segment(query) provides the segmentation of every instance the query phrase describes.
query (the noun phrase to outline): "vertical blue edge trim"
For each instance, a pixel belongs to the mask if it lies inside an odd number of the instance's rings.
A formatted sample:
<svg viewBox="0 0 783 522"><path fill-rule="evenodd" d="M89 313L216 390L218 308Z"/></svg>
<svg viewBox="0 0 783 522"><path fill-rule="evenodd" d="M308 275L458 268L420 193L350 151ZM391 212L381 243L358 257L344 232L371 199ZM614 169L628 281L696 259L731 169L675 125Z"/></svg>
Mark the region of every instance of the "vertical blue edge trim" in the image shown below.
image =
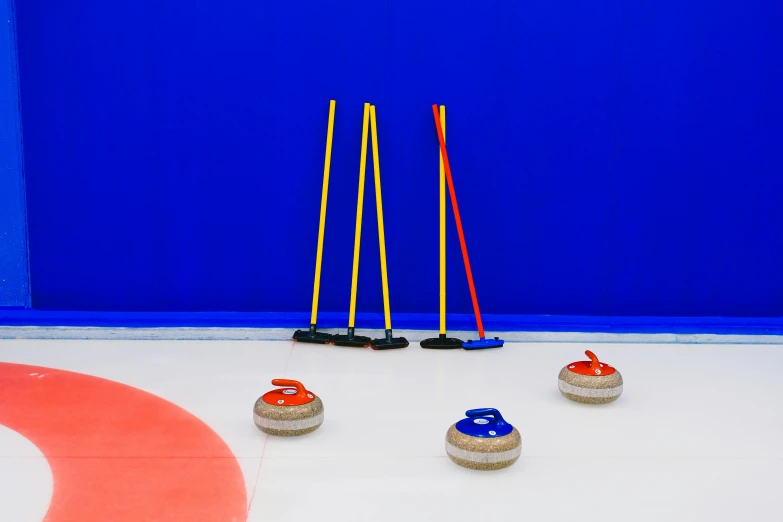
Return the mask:
<svg viewBox="0 0 783 522"><path fill-rule="evenodd" d="M0 37L7 62L2 65L2 81L5 85L0 88L3 115L2 132L4 139L0 147L3 168L12 179L6 183L0 185L0 189L7 188L10 192L0 195L0 205L10 205L0 211L0 218L5 222L0 224L0 231L4 236L0 255L7 256L4 263L0 263L3 279L0 283L0 310L4 307L31 307L31 299L28 232L25 189L23 143L19 83L15 0L3 0L2 11L5 15L6 27Z"/></svg>

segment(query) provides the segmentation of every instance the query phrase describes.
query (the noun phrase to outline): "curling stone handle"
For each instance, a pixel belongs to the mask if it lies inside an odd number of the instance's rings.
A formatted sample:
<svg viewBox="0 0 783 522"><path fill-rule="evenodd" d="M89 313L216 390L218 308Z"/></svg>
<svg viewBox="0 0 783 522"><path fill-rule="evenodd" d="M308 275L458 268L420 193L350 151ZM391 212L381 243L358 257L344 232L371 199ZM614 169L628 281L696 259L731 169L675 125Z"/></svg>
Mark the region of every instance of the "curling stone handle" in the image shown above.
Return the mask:
<svg viewBox="0 0 783 522"><path fill-rule="evenodd" d="M272 379L271 384L275 386L291 387L295 387L297 391L297 395L301 395L303 396L307 394L307 391L303 385L299 381L287 379Z"/></svg>
<svg viewBox="0 0 783 522"><path fill-rule="evenodd" d="M592 361L591 366L591 370L595 371L597 370L599 371L595 373L600 373L600 363L598 358L594 353L589 350L586 350L585 353L591 360Z"/></svg>
<svg viewBox="0 0 783 522"><path fill-rule="evenodd" d="M479 417L492 416L492 422L499 423L505 423L505 421L498 410L493 408L480 408L466 411L466 417Z"/></svg>

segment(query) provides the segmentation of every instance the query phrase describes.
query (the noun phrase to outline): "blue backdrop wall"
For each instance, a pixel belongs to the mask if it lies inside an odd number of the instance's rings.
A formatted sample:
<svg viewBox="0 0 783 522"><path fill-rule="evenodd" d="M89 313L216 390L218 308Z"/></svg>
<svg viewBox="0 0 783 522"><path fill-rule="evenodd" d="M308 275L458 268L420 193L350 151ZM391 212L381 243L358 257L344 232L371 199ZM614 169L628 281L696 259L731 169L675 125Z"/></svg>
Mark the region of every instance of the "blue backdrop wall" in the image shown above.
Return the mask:
<svg viewBox="0 0 783 522"><path fill-rule="evenodd" d="M541 2L443 0L378 2L140 0L135 2L18 0L19 53L27 180L33 306L40 309L304 311L310 306L328 101L336 98L337 110L321 301L323 310L347 310L363 101L377 104L392 308L399 312L437 312L438 296L437 144L429 104L446 103L451 158L482 309L488 313L533 314L783 316L783 95L783 7L780 2L707 2L594 0ZM382 309L372 177L368 180L358 309ZM453 220L449 225L449 307L454 313L471 311Z"/></svg>
<svg viewBox="0 0 783 522"><path fill-rule="evenodd" d="M30 305L29 271L27 249L21 124L19 102L17 59L15 29L15 19L12 2L8 0L0 0L0 74L0 307L25 307Z"/></svg>

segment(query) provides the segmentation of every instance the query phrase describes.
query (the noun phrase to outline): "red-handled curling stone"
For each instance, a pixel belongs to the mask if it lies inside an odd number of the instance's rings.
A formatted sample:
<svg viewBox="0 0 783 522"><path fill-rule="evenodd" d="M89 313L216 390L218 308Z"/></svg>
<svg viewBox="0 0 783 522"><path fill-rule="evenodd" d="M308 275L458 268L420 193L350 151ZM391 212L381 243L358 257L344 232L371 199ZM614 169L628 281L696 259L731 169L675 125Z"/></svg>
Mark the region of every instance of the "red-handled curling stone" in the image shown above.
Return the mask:
<svg viewBox="0 0 783 522"><path fill-rule="evenodd" d="M254 422L260 430L270 435L287 436L293 436L302 435L314 431L322 424L324 417L324 407L320 398L308 390L298 381L285 379L275 379L270 382L276 386L285 387L269 391L257 400L254 407Z"/></svg>
<svg viewBox="0 0 783 522"><path fill-rule="evenodd" d="M558 385L561 392L566 398L577 402L591 404L603 404L615 401L621 394L623 390L623 380L620 372L608 364L600 362L595 354L588 350L584 353L589 357L591 361L581 361L572 363L564 367L560 372L558 379Z"/></svg>

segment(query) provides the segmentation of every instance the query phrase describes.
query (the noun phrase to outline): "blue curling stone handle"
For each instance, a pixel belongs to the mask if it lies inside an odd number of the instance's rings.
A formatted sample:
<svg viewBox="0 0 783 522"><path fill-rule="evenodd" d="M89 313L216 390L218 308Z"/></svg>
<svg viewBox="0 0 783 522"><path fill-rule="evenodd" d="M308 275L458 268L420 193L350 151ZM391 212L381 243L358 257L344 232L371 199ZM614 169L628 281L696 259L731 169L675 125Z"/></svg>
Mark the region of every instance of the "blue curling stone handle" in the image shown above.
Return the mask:
<svg viewBox="0 0 783 522"><path fill-rule="evenodd" d="M499 411L493 408L481 408L466 411L467 418L456 423L456 428L459 432L469 436L484 438L492 438L501 437L509 434L513 431L513 426L505 421Z"/></svg>

